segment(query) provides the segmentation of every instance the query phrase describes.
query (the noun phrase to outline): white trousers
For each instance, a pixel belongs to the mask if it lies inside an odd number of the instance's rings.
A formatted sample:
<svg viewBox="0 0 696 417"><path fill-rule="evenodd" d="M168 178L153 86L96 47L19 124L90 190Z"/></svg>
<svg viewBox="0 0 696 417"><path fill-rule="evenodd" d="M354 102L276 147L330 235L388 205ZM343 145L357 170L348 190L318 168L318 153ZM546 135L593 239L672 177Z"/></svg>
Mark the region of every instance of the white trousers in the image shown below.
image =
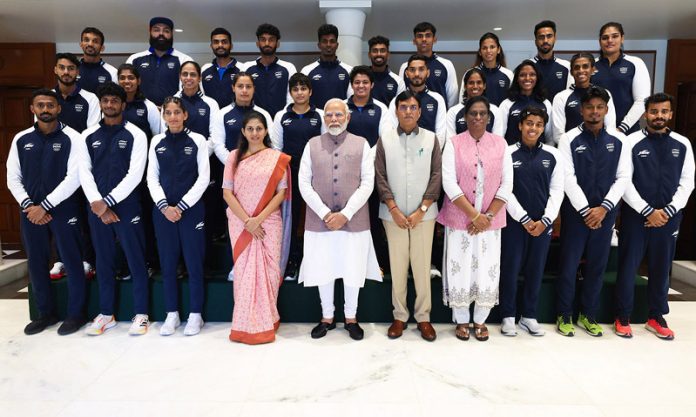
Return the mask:
<svg viewBox="0 0 696 417"><path fill-rule="evenodd" d="M334 318L334 285L335 281L332 282L318 286L322 309L322 317L326 319ZM355 319L358 305L359 287L352 287L344 285L344 315L346 319Z"/></svg>

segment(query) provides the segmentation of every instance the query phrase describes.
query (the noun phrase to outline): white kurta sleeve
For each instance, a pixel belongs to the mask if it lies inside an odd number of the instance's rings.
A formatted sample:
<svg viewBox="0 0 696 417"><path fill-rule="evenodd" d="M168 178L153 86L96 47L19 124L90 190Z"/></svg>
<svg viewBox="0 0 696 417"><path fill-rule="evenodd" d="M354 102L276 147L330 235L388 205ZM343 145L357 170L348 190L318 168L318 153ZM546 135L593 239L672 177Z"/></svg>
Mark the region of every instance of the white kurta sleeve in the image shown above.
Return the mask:
<svg viewBox="0 0 696 417"><path fill-rule="evenodd" d="M455 105L448 110L446 116L446 135L447 135L445 139L448 140L452 137L456 135L456 115L462 107L461 105Z"/></svg>
<svg viewBox="0 0 696 417"><path fill-rule="evenodd" d="M513 170L511 154L512 153L506 152L503 157L502 173L501 184L494 198L507 202L512 197L513 182Z"/></svg>
<svg viewBox="0 0 696 417"><path fill-rule="evenodd" d="M300 164L300 168L298 174L298 188L303 199L307 205L319 218L323 219L331 211L322 200L318 193L314 189L312 185L312 165L310 147L310 143L308 142L304 149Z"/></svg>
<svg viewBox="0 0 696 417"><path fill-rule="evenodd" d="M366 204L374 188L374 154L366 140L363 146L363 151L361 165L360 183L358 187L348 200L345 207L340 212L350 221L355 213Z"/></svg>
<svg viewBox="0 0 696 417"><path fill-rule="evenodd" d="M464 194L457 181L456 164L454 152L454 147L450 141L444 148L442 154L442 182L443 188L448 198L453 202Z"/></svg>

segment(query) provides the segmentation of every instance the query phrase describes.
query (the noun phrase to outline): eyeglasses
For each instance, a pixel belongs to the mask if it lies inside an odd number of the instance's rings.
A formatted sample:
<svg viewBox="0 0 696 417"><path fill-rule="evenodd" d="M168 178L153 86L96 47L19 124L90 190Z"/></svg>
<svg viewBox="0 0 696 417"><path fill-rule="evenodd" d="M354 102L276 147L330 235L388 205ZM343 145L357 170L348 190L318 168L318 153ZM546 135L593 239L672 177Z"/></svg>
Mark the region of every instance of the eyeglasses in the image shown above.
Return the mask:
<svg viewBox="0 0 696 417"><path fill-rule="evenodd" d="M398 111L403 112L405 112L404 113L408 111L415 112L419 109L418 105L405 105L403 104L398 106Z"/></svg>

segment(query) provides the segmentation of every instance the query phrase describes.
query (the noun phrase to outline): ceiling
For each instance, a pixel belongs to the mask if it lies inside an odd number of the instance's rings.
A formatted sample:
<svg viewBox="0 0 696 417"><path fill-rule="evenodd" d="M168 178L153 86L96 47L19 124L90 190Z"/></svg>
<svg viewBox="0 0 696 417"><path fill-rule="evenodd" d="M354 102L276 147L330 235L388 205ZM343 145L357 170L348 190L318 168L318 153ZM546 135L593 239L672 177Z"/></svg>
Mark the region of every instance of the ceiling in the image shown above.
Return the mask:
<svg viewBox="0 0 696 417"><path fill-rule="evenodd" d="M0 41L5 42L77 42L82 27L97 26L106 34L106 42L143 42L146 38L147 23L150 17L160 15L171 17L184 32L175 34L176 42L207 42L211 28L222 26L230 29L236 42L253 42L256 25L267 20L280 28L284 42L301 42L314 41L317 27L324 22L317 0L256 0L252 1L218 0L120 0L116 1L54 0L0 0ZM408 40L412 38L412 26L419 21L428 20L437 26L439 41L476 40L483 33L497 26L502 27L500 38L508 40L529 40L534 23L547 18L557 21L560 39L596 39L599 26L613 19L624 24L627 39L696 38L696 0L618 0L606 1L584 0L472 0L465 1L425 0L372 0L372 8L365 22L365 38L380 33L394 40Z"/></svg>

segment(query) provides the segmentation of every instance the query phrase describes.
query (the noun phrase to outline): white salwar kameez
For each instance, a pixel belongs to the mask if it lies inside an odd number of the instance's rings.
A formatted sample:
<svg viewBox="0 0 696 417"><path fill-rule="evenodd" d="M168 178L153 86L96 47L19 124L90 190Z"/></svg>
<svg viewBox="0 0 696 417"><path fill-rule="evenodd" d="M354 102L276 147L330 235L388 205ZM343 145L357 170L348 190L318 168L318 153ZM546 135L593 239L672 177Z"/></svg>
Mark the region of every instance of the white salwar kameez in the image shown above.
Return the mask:
<svg viewBox="0 0 696 417"><path fill-rule="evenodd" d="M463 230L445 227L443 266L443 302L453 309L453 321L459 324L469 323L469 305L475 302L474 322L478 324L484 323L492 307L498 304L499 292L501 246L501 229L488 231L474 235L469 234L467 230ZM448 196L460 196L457 198L466 198L457 182L456 165L453 147L449 145L443 152L443 186ZM476 198L473 206L480 212L486 209L483 205L485 175L482 162L479 158L476 179ZM503 161L501 189L512 189L512 166L511 159L507 154Z"/></svg>
<svg viewBox="0 0 696 417"><path fill-rule="evenodd" d="M364 286L365 279L382 281L370 231L353 232L339 231L316 232L304 231L304 254L299 273L299 282L307 286L321 286L331 283L341 277L345 286L360 288ZM358 210L366 204L374 185L374 156L367 142L365 142L361 164L361 181L358 189L354 192L341 212L349 221ZM312 164L309 146L305 146L298 175L298 186L308 208L314 211L322 219L331 211L312 186Z"/></svg>

